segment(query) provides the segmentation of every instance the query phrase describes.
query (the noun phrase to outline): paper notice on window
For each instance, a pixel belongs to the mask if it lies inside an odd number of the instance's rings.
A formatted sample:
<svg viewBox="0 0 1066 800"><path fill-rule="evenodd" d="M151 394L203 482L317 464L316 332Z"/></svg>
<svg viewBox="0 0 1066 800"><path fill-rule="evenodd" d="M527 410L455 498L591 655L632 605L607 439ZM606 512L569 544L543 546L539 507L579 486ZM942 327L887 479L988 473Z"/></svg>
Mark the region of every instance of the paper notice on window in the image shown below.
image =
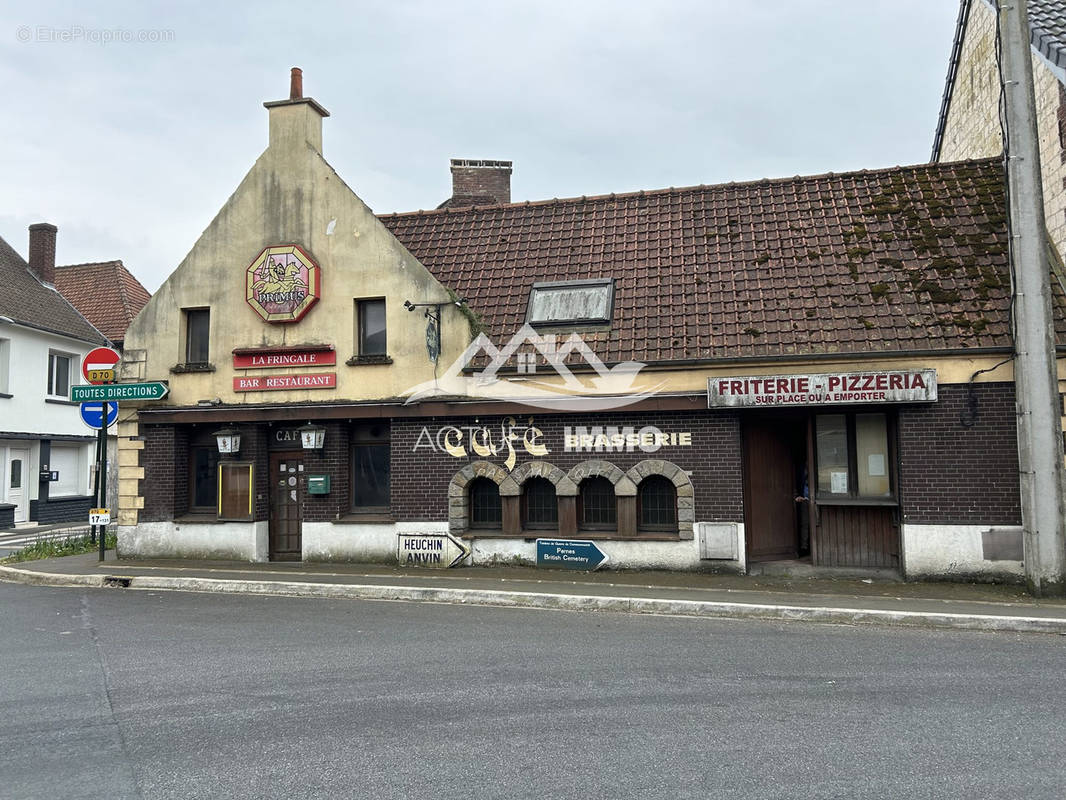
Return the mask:
<svg viewBox="0 0 1066 800"><path fill-rule="evenodd" d="M872 477L880 477L886 475L885 466L885 458L884 454L870 454L868 457L868 474Z"/></svg>
<svg viewBox="0 0 1066 800"><path fill-rule="evenodd" d="M831 493L836 494L846 494L848 490L847 487L847 472L843 471L833 471L831 474Z"/></svg>

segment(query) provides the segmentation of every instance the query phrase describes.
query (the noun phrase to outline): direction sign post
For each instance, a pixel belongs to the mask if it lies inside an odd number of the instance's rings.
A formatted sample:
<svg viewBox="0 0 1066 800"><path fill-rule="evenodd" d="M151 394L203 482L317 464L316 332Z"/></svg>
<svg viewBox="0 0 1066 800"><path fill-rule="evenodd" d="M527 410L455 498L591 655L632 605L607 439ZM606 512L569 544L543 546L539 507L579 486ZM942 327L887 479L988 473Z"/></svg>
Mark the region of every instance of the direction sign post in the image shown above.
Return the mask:
<svg viewBox="0 0 1066 800"><path fill-rule="evenodd" d="M590 571L596 570L610 558L595 543L589 540L548 539L536 539L536 562L538 567L548 567Z"/></svg>
<svg viewBox="0 0 1066 800"><path fill-rule="evenodd" d="M155 382L96 385L79 385L70 387L70 400L76 402L99 401L122 401L159 400L165 397L169 390L167 385L159 380Z"/></svg>
<svg viewBox="0 0 1066 800"><path fill-rule="evenodd" d="M460 540L450 534L426 533L428 534L398 534L397 558L400 566L412 566L444 569L459 566L471 553L471 549Z"/></svg>

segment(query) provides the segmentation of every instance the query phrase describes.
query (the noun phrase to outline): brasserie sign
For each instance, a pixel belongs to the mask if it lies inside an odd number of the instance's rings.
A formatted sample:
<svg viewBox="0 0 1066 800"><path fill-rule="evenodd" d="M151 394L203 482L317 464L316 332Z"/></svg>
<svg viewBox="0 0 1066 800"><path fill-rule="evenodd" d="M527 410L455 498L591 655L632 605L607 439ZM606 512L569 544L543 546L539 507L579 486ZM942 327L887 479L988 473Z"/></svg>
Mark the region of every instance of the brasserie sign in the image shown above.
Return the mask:
<svg viewBox="0 0 1066 800"><path fill-rule="evenodd" d="M708 382L708 407L769 407L869 403L929 402L937 400L936 369L903 370L789 375L752 375L711 378Z"/></svg>

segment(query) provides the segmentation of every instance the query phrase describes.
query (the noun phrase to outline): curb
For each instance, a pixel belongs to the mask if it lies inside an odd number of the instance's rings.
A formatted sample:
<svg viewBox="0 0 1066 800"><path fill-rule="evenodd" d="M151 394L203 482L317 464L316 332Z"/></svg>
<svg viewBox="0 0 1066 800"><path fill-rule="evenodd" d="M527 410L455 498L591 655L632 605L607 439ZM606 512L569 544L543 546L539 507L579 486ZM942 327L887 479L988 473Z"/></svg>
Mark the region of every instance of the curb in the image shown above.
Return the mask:
<svg viewBox="0 0 1066 800"><path fill-rule="evenodd" d="M72 575L39 572L0 566L0 580L27 584L63 587L120 588L187 592L419 602L575 611L598 611L656 615L775 621L801 621L828 624L871 624L940 629L1040 633L1066 635L1066 618L1055 618L837 607L820 607L729 602L560 594L537 592L351 584L331 584L281 581L259 581L149 576Z"/></svg>

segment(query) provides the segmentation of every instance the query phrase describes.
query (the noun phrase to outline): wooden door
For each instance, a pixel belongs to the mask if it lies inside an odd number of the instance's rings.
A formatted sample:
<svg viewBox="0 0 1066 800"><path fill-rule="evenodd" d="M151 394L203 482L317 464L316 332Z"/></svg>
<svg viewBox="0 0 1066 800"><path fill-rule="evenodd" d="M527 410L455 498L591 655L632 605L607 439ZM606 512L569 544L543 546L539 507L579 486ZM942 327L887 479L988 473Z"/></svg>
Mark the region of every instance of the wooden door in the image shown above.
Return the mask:
<svg viewBox="0 0 1066 800"><path fill-rule="evenodd" d="M795 499L796 493L791 430L797 423L789 422L772 422L754 419L746 421L744 428L745 456L745 512L747 535L747 560L756 561L795 558L798 554Z"/></svg>
<svg viewBox="0 0 1066 800"><path fill-rule="evenodd" d="M302 453L288 453L280 452L270 454L270 491L269 554L271 560L300 560L302 556L302 499L304 480Z"/></svg>

